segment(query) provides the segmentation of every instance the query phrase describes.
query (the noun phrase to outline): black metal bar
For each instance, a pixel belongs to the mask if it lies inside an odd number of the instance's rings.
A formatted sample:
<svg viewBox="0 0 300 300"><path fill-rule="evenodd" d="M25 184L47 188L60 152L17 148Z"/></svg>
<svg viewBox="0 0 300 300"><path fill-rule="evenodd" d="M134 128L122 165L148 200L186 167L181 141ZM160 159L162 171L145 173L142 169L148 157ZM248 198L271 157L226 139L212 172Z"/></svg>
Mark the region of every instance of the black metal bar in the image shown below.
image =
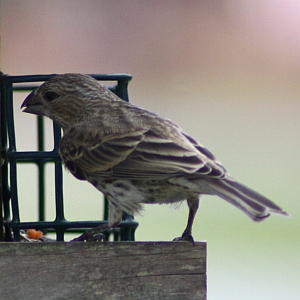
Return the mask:
<svg viewBox="0 0 300 300"><path fill-rule="evenodd" d="M26 75L8 76L4 76L4 79L5 83L14 83L35 82L44 82L57 75L58 74L41 74L39 75ZM122 80L127 82L131 80L132 76L128 74L120 73L118 74L87 74L89 75L97 80L102 81L117 81Z"/></svg>
<svg viewBox="0 0 300 300"><path fill-rule="evenodd" d="M64 214L63 188L63 184L62 165L60 156L58 155L55 162L55 197L56 217L55 222L62 223L66 222L66 220ZM53 122L54 145L54 147L53 151L58 154L59 143L61 138L61 129L58 125ZM64 239L64 229L60 227L59 226L56 230L57 236L57 241L63 241Z"/></svg>
<svg viewBox="0 0 300 300"><path fill-rule="evenodd" d="M3 241L4 239L4 220L3 209L4 211L3 202L3 197L2 178L2 165L4 162L3 163L2 150L2 84L3 74L4 73L0 72L0 110L1 108L0 117L0 161L0 241Z"/></svg>
<svg viewBox="0 0 300 300"><path fill-rule="evenodd" d="M10 227L14 229L29 229L33 228L38 229L46 229L51 228L56 230L57 229L64 229L64 231L68 230L69 233L73 229L78 229L83 230L87 228L90 228L98 226L107 223L107 221L69 221L63 220L59 221L55 220L56 221L46 221L28 222L24 222L12 223L11 222ZM128 228L130 227L135 228L138 226L138 222L137 222L133 220L131 221L123 221L116 227L120 227Z"/></svg>
<svg viewBox="0 0 300 300"><path fill-rule="evenodd" d="M7 84L4 90L5 94L5 99L8 100L4 102L5 107L5 111L7 115L7 129L9 144L8 152L12 153L16 151L15 129L14 125L13 102L13 91L12 84ZM12 222L20 222L19 205L18 197L17 178L17 168L16 161L12 159L13 160L9 160L10 166L10 192L12 212L13 217ZM18 230L14 230L14 239L18 241L20 240L20 234Z"/></svg>
<svg viewBox="0 0 300 300"><path fill-rule="evenodd" d="M118 84L116 90L117 94L119 97L127 102L129 102L128 91L127 86L128 88L128 81L122 80L118 80Z"/></svg>
<svg viewBox="0 0 300 300"><path fill-rule="evenodd" d="M7 114L5 113L6 109L5 103L6 95L6 87L4 84L4 75L1 75L1 153L2 165L1 172L2 178L1 182L2 184L1 195L3 203L3 224L5 229L4 232L4 241L12 241L12 235L10 230L7 225L7 221L10 221L11 217L10 210L10 206L9 208L11 198L9 185L8 180L8 173L7 144ZM2 215L2 210L1 213Z"/></svg>
<svg viewBox="0 0 300 300"><path fill-rule="evenodd" d="M9 151L14 152L12 151L16 151L15 132L14 122L13 105L13 89L12 84L8 84L10 85L7 85L5 90L6 98L7 100L5 104L6 108L5 110L7 114L7 127L9 143Z"/></svg>
<svg viewBox="0 0 300 300"><path fill-rule="evenodd" d="M38 220L40 221L44 221L45 219L45 161L41 160L37 162L38 170L38 187L39 185L38 194ZM45 145L44 136L44 120L42 116L37 116L37 125L38 147L38 151L44 152L44 143Z"/></svg>

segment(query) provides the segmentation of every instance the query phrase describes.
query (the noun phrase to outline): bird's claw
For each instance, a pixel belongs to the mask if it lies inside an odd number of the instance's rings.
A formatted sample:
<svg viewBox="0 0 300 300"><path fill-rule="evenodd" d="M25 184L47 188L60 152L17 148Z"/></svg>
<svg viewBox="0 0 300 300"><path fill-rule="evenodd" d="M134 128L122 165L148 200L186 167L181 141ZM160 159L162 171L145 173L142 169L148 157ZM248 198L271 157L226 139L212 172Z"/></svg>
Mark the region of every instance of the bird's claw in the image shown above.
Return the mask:
<svg viewBox="0 0 300 300"><path fill-rule="evenodd" d="M90 242L101 242L101 241L105 242L106 240L105 235L100 233L94 235L89 233L90 232L84 232L83 234L76 238L75 238L69 242L85 242L83 241Z"/></svg>
<svg viewBox="0 0 300 300"><path fill-rule="evenodd" d="M96 242L102 242L100 241L106 242L106 238L104 234L98 233L100 234L97 234L93 236L93 240L91 241Z"/></svg>
<svg viewBox="0 0 300 300"><path fill-rule="evenodd" d="M180 237L174 238L173 241L186 241L191 242L194 246L194 243L195 245L194 240L191 234L186 234L188 235L183 235Z"/></svg>

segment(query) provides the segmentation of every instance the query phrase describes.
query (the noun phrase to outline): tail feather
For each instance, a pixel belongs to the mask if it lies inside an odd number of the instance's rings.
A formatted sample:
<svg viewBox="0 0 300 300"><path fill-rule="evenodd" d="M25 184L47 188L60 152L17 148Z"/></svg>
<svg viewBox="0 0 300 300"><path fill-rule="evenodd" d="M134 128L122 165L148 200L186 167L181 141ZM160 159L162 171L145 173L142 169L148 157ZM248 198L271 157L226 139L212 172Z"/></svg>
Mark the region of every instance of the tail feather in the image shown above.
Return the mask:
<svg viewBox="0 0 300 300"><path fill-rule="evenodd" d="M223 179L219 180L212 180L210 187L212 190L212 194L217 195L235 206L241 210L245 213L252 219L255 221L260 221L269 216L270 212L280 214L289 215L285 212L278 206L270 200L251 189L233 180Z"/></svg>

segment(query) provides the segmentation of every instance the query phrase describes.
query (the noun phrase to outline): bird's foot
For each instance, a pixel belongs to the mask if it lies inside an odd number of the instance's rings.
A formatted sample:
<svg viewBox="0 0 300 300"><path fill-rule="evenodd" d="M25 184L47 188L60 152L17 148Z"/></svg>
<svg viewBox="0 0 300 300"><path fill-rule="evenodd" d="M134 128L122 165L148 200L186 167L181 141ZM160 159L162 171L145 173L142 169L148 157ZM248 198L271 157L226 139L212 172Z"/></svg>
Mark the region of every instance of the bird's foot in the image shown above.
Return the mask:
<svg viewBox="0 0 300 300"><path fill-rule="evenodd" d="M95 235L94 234L90 234L87 232L89 231L85 232L81 235L79 237L75 238L69 242L85 242L83 241L90 242L97 242L106 241L105 235L100 233Z"/></svg>
<svg viewBox="0 0 300 300"><path fill-rule="evenodd" d="M102 232L108 229L108 225L106 224L102 224L104 225L101 225L86 231L78 237L70 241L71 242L85 242L83 241L90 242L97 242L106 241L105 235L100 232Z"/></svg>
<svg viewBox="0 0 300 300"><path fill-rule="evenodd" d="M187 241L192 243L193 244L194 244L194 240L191 234L188 234L184 235L184 234L180 237L174 238L173 241Z"/></svg>

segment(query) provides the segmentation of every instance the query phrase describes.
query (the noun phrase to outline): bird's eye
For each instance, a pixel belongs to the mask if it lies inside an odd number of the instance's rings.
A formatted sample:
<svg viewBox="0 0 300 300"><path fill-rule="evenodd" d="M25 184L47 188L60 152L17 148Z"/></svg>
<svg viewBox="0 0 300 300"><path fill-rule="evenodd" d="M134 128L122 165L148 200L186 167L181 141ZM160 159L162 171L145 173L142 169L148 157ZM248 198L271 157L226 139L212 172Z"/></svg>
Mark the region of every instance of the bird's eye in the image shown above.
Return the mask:
<svg viewBox="0 0 300 300"><path fill-rule="evenodd" d="M60 96L56 93L54 92L49 91L51 92L46 92L44 96L45 100L49 102L53 101L54 100Z"/></svg>

